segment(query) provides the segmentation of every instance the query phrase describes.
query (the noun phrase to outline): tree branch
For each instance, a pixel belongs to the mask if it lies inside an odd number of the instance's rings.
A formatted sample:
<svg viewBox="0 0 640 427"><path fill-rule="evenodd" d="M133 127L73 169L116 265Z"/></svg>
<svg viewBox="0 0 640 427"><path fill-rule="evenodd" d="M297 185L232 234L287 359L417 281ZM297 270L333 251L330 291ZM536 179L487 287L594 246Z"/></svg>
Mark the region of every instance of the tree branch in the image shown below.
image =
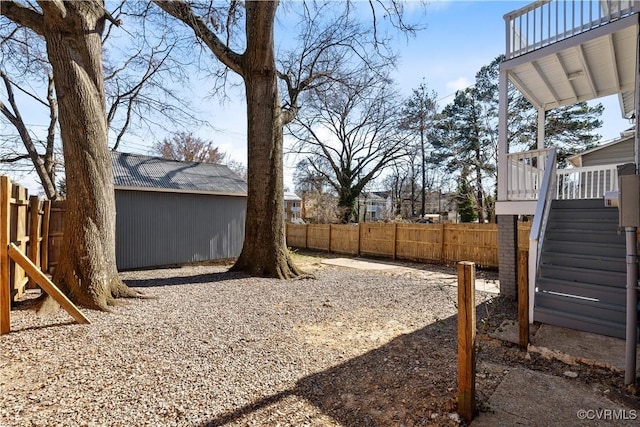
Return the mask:
<svg viewBox="0 0 640 427"><path fill-rule="evenodd" d="M42 14L28 7L22 5L11 0L3 0L0 9L0 14L5 16L12 21L18 24L29 28L38 34L42 36L44 35L44 22Z"/></svg>
<svg viewBox="0 0 640 427"><path fill-rule="evenodd" d="M243 55L236 53L227 45L212 31L209 28L205 22L194 14L190 5L181 0L153 0L153 2L170 15L182 21L192 29L197 37L203 41L223 64L241 76L243 76Z"/></svg>

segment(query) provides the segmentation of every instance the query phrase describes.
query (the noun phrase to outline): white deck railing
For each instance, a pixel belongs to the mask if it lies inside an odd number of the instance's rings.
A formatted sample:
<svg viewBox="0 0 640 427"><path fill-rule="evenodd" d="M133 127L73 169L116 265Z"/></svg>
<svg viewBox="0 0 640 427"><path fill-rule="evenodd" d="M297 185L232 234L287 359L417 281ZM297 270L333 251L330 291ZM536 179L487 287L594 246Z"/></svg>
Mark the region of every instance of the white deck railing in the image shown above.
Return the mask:
<svg viewBox="0 0 640 427"><path fill-rule="evenodd" d="M618 190L618 178L617 165L612 164L608 165L563 169L558 169L556 175L556 199L585 199L602 198L607 191L614 191Z"/></svg>
<svg viewBox="0 0 640 427"><path fill-rule="evenodd" d="M587 199L602 198L607 191L618 191L618 173L616 164L598 166L562 169L557 169L555 176L555 186L554 199ZM543 149L507 154L508 162L507 201L534 201L540 198L540 189L545 171L545 166L549 153L549 149Z"/></svg>
<svg viewBox="0 0 640 427"><path fill-rule="evenodd" d="M540 0L518 10L509 13L504 16L506 27L506 58L510 59L600 26L640 11L640 2L632 0Z"/></svg>
<svg viewBox="0 0 640 427"><path fill-rule="evenodd" d="M544 173L544 167L549 149L541 149L517 153L511 153L507 155L508 163L508 174L507 199L515 201L520 200L537 200L540 187Z"/></svg>

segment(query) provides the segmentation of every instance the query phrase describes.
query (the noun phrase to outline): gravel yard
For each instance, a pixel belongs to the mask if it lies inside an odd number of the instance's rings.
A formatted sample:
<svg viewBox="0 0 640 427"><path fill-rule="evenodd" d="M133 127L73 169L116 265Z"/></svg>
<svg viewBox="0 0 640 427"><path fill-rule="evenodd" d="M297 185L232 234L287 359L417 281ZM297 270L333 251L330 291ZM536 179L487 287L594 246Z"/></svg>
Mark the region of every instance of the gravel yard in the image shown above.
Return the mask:
<svg viewBox="0 0 640 427"><path fill-rule="evenodd" d="M12 312L12 333L0 337L0 426L191 426L195 425L316 426L385 426L460 425L456 412L456 295L454 267L422 266L411 275L408 270L368 271L321 265L316 257L299 257L302 267L315 273L317 278L287 281L253 278L226 272L227 266L199 266L121 273L127 284L156 299L126 301L109 313L84 310L92 325L78 325L64 312L40 317L26 307ZM480 362L478 395L487 395L503 376L503 367L490 361ZM489 321L501 322L501 299L493 300L491 294L476 294L480 327ZM497 273L478 273L495 278Z"/></svg>

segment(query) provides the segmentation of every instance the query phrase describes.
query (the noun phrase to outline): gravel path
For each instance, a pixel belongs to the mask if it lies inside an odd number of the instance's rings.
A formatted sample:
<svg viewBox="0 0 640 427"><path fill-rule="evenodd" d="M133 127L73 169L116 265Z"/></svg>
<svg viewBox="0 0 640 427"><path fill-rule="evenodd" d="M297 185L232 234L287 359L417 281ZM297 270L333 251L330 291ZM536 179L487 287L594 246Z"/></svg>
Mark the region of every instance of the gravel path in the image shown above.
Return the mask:
<svg viewBox="0 0 640 427"><path fill-rule="evenodd" d="M85 310L92 325L77 325L65 312L41 317L26 309L12 311L12 333L0 337L0 426L191 426L195 425L332 426L459 425L455 410L456 380L456 288L450 285L453 270L439 272L431 278L425 271L418 277L390 272L366 271L315 265L317 279L285 281L252 278L226 272L226 266L204 266L122 273L123 279L133 287L156 299L126 301L110 314ZM489 299L487 294L477 293L477 304Z"/></svg>

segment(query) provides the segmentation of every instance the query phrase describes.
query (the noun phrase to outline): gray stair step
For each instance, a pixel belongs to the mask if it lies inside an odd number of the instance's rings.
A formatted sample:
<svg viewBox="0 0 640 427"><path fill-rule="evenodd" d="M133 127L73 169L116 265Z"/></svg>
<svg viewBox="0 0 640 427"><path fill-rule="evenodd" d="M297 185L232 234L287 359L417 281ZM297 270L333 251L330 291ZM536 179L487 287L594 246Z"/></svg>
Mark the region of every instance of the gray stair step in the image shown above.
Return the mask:
<svg viewBox="0 0 640 427"><path fill-rule="evenodd" d="M597 208L618 209L614 208L605 207L603 198L599 198L597 199L556 199L552 201L552 208L565 209L586 209Z"/></svg>
<svg viewBox="0 0 640 427"><path fill-rule="evenodd" d="M616 233L618 232L618 225L619 221L617 215L615 219L585 219L581 218L561 219L552 219L547 222L547 231L554 230L561 230L568 229L584 231L610 231Z"/></svg>
<svg viewBox="0 0 640 427"><path fill-rule="evenodd" d="M597 319L588 316L584 316L562 313L540 307L536 307L534 314L534 321L553 325L585 331L602 335L610 336L624 339L626 332L624 323L621 324Z"/></svg>
<svg viewBox="0 0 640 427"><path fill-rule="evenodd" d="M592 230L592 231L569 229L557 229L550 232L548 236L552 240L570 241L575 242L618 244L625 245L625 235L619 235L614 231L598 231Z"/></svg>
<svg viewBox="0 0 640 427"><path fill-rule="evenodd" d="M611 221L618 221L618 212L617 208L609 208L603 207L602 208L578 209L552 208L550 212L549 221L558 219L563 220L568 220L581 218L582 219L587 219Z"/></svg>
<svg viewBox="0 0 640 427"><path fill-rule="evenodd" d="M614 244L575 242L571 242L552 239L549 235L545 240L543 246L543 252L547 251L581 255L597 255L615 258L625 257L626 253L625 245Z"/></svg>
<svg viewBox="0 0 640 427"><path fill-rule="evenodd" d="M562 294L578 296L586 298L590 298L598 301L616 305L624 306L626 299L626 292L625 283L623 282L622 286L607 286L599 284L588 283L565 280L557 278L543 277L536 278L536 286L540 292L554 292Z"/></svg>
<svg viewBox="0 0 640 427"><path fill-rule="evenodd" d="M620 324L624 325L626 321L626 309L625 305L614 304L574 297L575 296L553 294L546 292L536 292L535 299L535 306L555 311L569 315L580 316L587 318L602 319L615 324Z"/></svg>
<svg viewBox="0 0 640 427"><path fill-rule="evenodd" d="M566 266L543 264L540 267L539 277L543 278L556 279L580 283L609 286L614 287L624 288L626 284L626 271L622 272L580 268Z"/></svg>
<svg viewBox="0 0 640 427"><path fill-rule="evenodd" d="M540 264L560 265L569 267L584 268L589 268L599 270L611 271L626 272L626 266L625 257L609 257L598 254L590 255L584 255L556 252L544 250L541 256Z"/></svg>

